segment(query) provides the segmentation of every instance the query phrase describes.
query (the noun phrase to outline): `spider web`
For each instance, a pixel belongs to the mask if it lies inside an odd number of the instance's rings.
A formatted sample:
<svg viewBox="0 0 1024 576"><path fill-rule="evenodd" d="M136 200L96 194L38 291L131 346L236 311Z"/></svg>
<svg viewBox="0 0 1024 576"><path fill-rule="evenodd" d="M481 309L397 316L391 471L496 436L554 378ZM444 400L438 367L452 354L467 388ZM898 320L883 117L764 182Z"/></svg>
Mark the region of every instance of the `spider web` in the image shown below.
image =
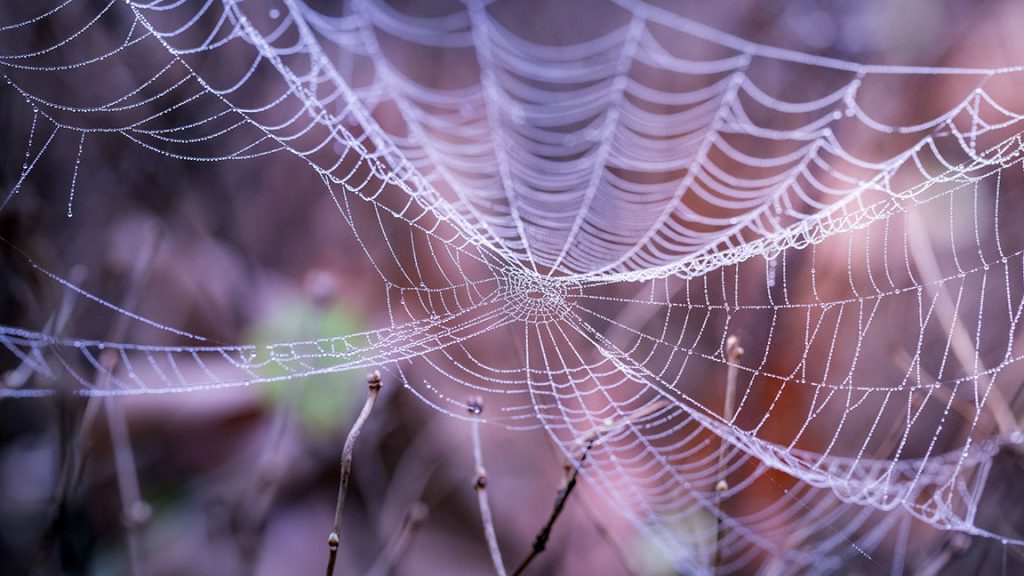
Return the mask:
<svg viewBox="0 0 1024 576"><path fill-rule="evenodd" d="M21 363L0 396L46 396L71 383L83 395L186 392L383 366L427 403L461 418L467 393L487 395L490 421L514 428L543 428L573 461L587 450L580 473L624 514L657 537L667 557L688 572L747 570L829 572L854 559L888 558L900 572L922 526L1020 542L977 521L994 460L1023 441L1015 416L1023 353L1016 339L1024 303L1024 236L1005 223L1019 217L1011 198L1021 184L1022 116L1001 101L1024 68L970 69L863 65L747 42L651 4L618 0L579 38L545 44L499 3L401 11L383 1L359 0L333 12L302 3L110 2L97 8L70 0L0 27L0 65L10 87L32 108L24 167L2 205L13 203L39 160L62 139L77 149L67 208L72 216L75 187L91 141L115 134L175 160L223 162L288 154L315 171L384 287L388 324L365 333L267 346L225 346L133 314L32 263L37 271L81 297L165 333L175 345L126 344L61 336L57 330L0 327L0 344ZM115 63L133 70L94 101L52 86L74 84ZM938 109L918 110L898 98L924 85L956 94ZM60 32L35 47L35 29L45 24ZM729 379L736 381L735 408L726 409ZM743 356L730 353L729 336L738 336Z"/></svg>

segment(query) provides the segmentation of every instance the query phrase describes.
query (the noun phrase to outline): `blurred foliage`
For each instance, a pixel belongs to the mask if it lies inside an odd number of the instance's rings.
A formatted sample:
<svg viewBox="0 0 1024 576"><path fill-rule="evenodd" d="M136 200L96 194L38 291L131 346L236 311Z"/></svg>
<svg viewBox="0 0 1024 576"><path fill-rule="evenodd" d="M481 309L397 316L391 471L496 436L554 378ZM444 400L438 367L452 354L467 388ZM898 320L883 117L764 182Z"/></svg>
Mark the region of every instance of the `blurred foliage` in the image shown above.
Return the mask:
<svg viewBox="0 0 1024 576"><path fill-rule="evenodd" d="M273 382L260 386L266 400L272 407L288 409L290 404L295 408L304 430L312 438L324 437L336 431L349 420L355 404L363 398L350 392L360 389L361 375L353 371L334 374L325 374L308 377L301 381L287 381ZM353 334L365 330L365 322L349 304L339 300L319 305L307 298L299 296L290 296L276 301L265 315L252 324L244 336L245 344L260 345L334 337L340 334ZM279 366L269 364L259 372L266 377L282 376L286 371Z"/></svg>
<svg viewBox="0 0 1024 576"><path fill-rule="evenodd" d="M638 573L650 576L667 576L679 574L678 570L673 566L671 560L673 552L664 550L652 535L641 532L636 534L627 547L631 556L637 564L636 568ZM700 534L713 534L717 528L717 518L706 510L696 509L667 523L663 529L689 538L694 541L700 540ZM706 558L709 565L716 553L712 541L707 548L690 551L696 556Z"/></svg>

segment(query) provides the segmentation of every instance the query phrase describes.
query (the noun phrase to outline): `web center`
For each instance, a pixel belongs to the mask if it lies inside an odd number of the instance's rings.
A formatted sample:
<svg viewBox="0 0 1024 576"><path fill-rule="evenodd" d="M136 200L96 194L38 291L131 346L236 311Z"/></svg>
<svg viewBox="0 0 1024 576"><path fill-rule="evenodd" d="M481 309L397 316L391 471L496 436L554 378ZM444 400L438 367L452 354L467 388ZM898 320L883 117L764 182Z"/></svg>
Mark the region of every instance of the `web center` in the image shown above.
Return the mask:
<svg viewBox="0 0 1024 576"><path fill-rule="evenodd" d="M533 300L542 300L545 296L545 292L539 289L529 289L526 293L526 298Z"/></svg>
<svg viewBox="0 0 1024 576"><path fill-rule="evenodd" d="M570 310L572 297L579 293L579 287L573 283L525 273L512 275L509 279L506 296L509 313L518 319L533 322L546 322L560 319Z"/></svg>

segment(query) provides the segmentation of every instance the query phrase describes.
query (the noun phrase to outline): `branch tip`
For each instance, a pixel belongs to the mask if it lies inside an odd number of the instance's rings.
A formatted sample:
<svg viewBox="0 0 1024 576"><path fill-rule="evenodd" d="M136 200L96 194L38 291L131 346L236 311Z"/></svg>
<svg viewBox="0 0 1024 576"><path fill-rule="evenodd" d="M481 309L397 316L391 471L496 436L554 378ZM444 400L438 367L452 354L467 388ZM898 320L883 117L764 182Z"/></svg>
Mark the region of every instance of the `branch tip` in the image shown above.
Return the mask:
<svg viewBox="0 0 1024 576"><path fill-rule="evenodd" d="M740 346L739 339L736 335L731 335L726 339L725 352L727 359L731 362L736 362L740 360L744 353L744 349Z"/></svg>
<svg viewBox="0 0 1024 576"><path fill-rule="evenodd" d="M477 495L484 532L496 576L503 576L507 574L494 527L493 518L487 494L487 474L483 459L483 452L479 429L480 421L474 418L471 422L471 436L475 468L474 489ZM466 406L470 414L475 415L481 414L483 410L483 400L478 395L468 399Z"/></svg>
<svg viewBox="0 0 1024 576"><path fill-rule="evenodd" d="M337 500L333 529L328 539L329 549L329 555L326 576L332 576L338 552L344 502L347 493L355 443L373 408L381 387L381 374L377 369L367 374L368 392L364 405L355 422L350 430L343 447L341 462L341 478Z"/></svg>
<svg viewBox="0 0 1024 576"><path fill-rule="evenodd" d="M379 370L373 370L367 374L367 379L368 387L372 390L380 389L382 380Z"/></svg>

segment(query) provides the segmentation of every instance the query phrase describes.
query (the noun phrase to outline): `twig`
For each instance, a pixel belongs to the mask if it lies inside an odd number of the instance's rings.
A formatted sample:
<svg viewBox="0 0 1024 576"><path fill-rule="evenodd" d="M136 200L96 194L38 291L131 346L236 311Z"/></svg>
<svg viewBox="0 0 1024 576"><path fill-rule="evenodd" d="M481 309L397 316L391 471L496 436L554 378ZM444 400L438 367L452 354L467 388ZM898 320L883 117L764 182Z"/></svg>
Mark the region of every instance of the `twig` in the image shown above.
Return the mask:
<svg viewBox="0 0 1024 576"><path fill-rule="evenodd" d="M417 500L427 502L424 494L435 472L443 460L436 442L438 432L440 424L448 422L447 418L431 415L429 422L422 427L420 433L416 434L411 444L403 452L402 456L395 466L386 486L381 503L380 511L377 515L376 530L379 541L388 541L389 535L394 533L394 525L400 525L408 511L408 502ZM374 481L379 485L381 480L375 476ZM398 510L399 504L403 507Z"/></svg>
<svg viewBox="0 0 1024 576"><path fill-rule="evenodd" d="M130 575L139 576L143 575L142 546L140 529L148 519L151 511L149 506L142 498L127 421L120 398L112 395L102 399L114 458L115 472L125 526ZM133 310L141 297L143 284L159 242L159 230L148 229L141 249L129 273L127 292L121 307L126 310ZM98 390L109 390L118 361L118 354L112 349L107 349L100 354L99 361L100 367L96 379ZM128 329L128 315L120 315L112 328L109 340L116 342L123 341ZM96 413L88 408L95 402L91 399L86 408L86 416ZM72 475L81 471L73 468ZM88 421L84 419L82 432Z"/></svg>
<svg viewBox="0 0 1024 576"><path fill-rule="evenodd" d="M62 538L70 534L70 530L61 530L69 513L71 499L73 495L71 487L78 484L72 481L71 471L80 459L81 447L84 443L84 428L80 427L74 435L71 434L72 424L69 406L70 395L61 395L60 400L57 404L58 422L58 448L60 456L60 471L55 492L55 507L35 550L33 564L41 564L52 543L58 540L58 532ZM60 307L57 312L49 318L43 330L45 334L57 335L61 334L69 320L75 304L74 291L67 289L63 291ZM34 368L27 362L22 362L16 369L5 374L3 385L14 388L22 387L35 372ZM75 265L70 272L71 284L80 285L86 277L87 269L81 265ZM86 403L86 408L92 407L94 412L96 404ZM82 419L90 416L86 411Z"/></svg>
<svg viewBox="0 0 1024 576"><path fill-rule="evenodd" d="M404 509L398 531L384 527L377 530L379 535L390 534L387 538L382 538L386 543L381 553L367 573L368 576L382 576L392 573L402 553L410 544L414 535L429 514L430 506L424 497L424 493L441 458L431 450L436 447L431 439L436 437L428 433L435 427L429 425L423 429L428 432L417 435L416 439L396 466L395 471L388 482L377 524L383 527L386 523L388 504L391 500L398 500L392 496L398 496L406 500L413 499L414 503ZM409 455L413 456L411 460L415 466L412 470L405 469L410 461ZM435 424L441 420L437 418L431 420L431 424ZM430 454L420 454L429 450Z"/></svg>
<svg viewBox="0 0 1024 576"><path fill-rule="evenodd" d="M113 451L116 475L124 519L130 569L133 576L143 575L142 548L140 529L148 519L151 511L150 507L142 498L126 417L119 398L105 397L104 404ZM107 370L112 372L115 355L105 355L101 359L108 366Z"/></svg>
<svg viewBox="0 0 1024 576"><path fill-rule="evenodd" d="M744 351L735 335L731 335L726 339L725 354L728 364L723 414L723 420L727 423L731 423L734 417L736 391L738 375L738 363L741 359ZM714 564L715 569L721 566L723 561L722 548L722 542L727 534L722 518L721 507L724 494L729 488L725 475L726 445L724 438L720 438L719 453L717 467L717 474L719 478L715 486L716 532Z"/></svg>
<svg viewBox="0 0 1024 576"><path fill-rule="evenodd" d="M592 444L595 443L609 433L623 426L637 421L653 414L661 410L670 404L667 400L662 399L650 403L628 414L619 420L607 422L600 426L595 428L577 441L581 447L585 447L588 443Z"/></svg>
<svg viewBox="0 0 1024 576"><path fill-rule="evenodd" d="M365 403L345 442L341 462L341 477L333 529L328 538L329 556L326 572L327 576L333 576L339 546L343 507L347 492L352 464L352 458L355 442L370 414L381 387L381 376L379 371L374 371L367 375L368 389L368 395Z"/></svg>
<svg viewBox="0 0 1024 576"><path fill-rule="evenodd" d="M486 470L484 466L479 431L479 420L473 419L471 424L473 451L475 467L474 489L478 499L485 536L495 573L501 576L506 576L506 572L495 532L492 514L487 495L487 484L488 480ZM471 415L480 415L483 411L483 399L475 396L468 401L467 408Z"/></svg>
<svg viewBox="0 0 1024 576"><path fill-rule="evenodd" d="M558 492L552 511L547 520L534 539L529 553L523 560L513 574L513 576L518 576L522 575L535 558L546 549L546 545L550 537L553 526L563 511L567 501L577 484L579 469L585 461L595 441L587 441L583 450L577 461L579 466L574 466L566 461L564 481Z"/></svg>
<svg viewBox="0 0 1024 576"><path fill-rule="evenodd" d="M248 489L241 490L237 499L232 505L230 520L244 573L255 573L265 531L276 496L285 479L284 473L288 465L284 447L284 440L294 427L294 397L288 397L286 405L277 409L257 468L252 475L252 481Z"/></svg>
<svg viewBox="0 0 1024 576"><path fill-rule="evenodd" d="M564 465L565 469L562 486L559 488L551 514L534 539L529 553L518 566L512 576L521 576L535 558L545 550L554 525L564 509L567 501L577 484L579 471L585 462L594 446L607 434L619 428L655 413L667 406L669 402L661 400L651 403L627 415L621 419L596 428L583 437L578 441L582 446L581 454L576 458L575 465L567 460Z"/></svg>
<svg viewBox="0 0 1024 576"><path fill-rule="evenodd" d="M262 451L256 469L249 475L250 481L248 487L239 491L230 506L229 521L238 552L242 573L252 574L257 572L257 566L267 527L279 491L286 482L288 469L291 456L286 449L285 440L295 432L299 400L309 385L309 381L303 381L288 389L282 400L276 403L272 422L266 438L262 443ZM304 293L318 311L323 312L330 304L335 286L333 277L326 271L315 269L306 274L302 282ZM307 332L318 332L317 321L304 318L300 323L301 330Z"/></svg>

